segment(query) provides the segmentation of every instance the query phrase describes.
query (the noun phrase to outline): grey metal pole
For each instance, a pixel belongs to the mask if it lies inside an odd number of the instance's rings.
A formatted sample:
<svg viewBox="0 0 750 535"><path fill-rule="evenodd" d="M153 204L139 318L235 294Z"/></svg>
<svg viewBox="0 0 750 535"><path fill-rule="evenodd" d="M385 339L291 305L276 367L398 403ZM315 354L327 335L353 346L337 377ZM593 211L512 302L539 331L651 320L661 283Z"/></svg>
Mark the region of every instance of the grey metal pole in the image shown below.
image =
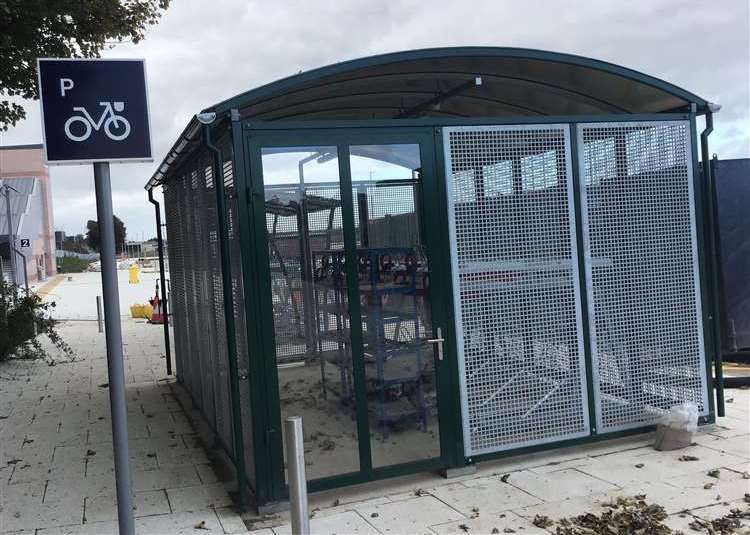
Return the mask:
<svg viewBox="0 0 750 535"><path fill-rule="evenodd" d="M12 281L14 285L18 285L15 256L15 237L12 219L12 215L10 201L10 189L7 185L3 188L4 190L6 209L6 214L8 230L9 249L10 265L11 267Z"/></svg>
<svg viewBox="0 0 750 535"><path fill-rule="evenodd" d="M310 530L308 508L302 423L302 418L298 416L286 418L284 427L287 456L287 468L288 472L292 535L310 535Z"/></svg>
<svg viewBox="0 0 750 535"><path fill-rule="evenodd" d="M119 529L120 535L134 535L134 525L131 476L129 464L129 455L127 417L122 340L115 246L115 240L109 162L93 163L96 195L97 215L100 234L100 255L104 305L105 335L107 350L108 369L117 498Z"/></svg>
<svg viewBox="0 0 750 535"><path fill-rule="evenodd" d="M101 333L103 332L102 313L101 301L101 297L97 295L96 297L97 317L98 328L98 332Z"/></svg>

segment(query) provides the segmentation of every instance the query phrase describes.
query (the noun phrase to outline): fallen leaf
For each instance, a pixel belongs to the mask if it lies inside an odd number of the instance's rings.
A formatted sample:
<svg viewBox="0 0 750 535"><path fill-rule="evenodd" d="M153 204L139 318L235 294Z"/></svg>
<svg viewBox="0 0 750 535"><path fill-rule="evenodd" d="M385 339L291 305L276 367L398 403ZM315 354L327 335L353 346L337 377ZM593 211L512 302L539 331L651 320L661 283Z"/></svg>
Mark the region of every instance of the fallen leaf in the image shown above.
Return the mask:
<svg viewBox="0 0 750 535"><path fill-rule="evenodd" d="M470 530L470 529L467 525L463 524L460 524L458 527L464 532L469 532Z"/></svg>
<svg viewBox="0 0 750 535"><path fill-rule="evenodd" d="M703 488L707 490L708 490L714 487L715 485L715 483L711 482L704 484Z"/></svg>
<svg viewBox="0 0 750 535"><path fill-rule="evenodd" d="M720 478L720 470L718 469L713 469L707 472L708 477L709 476L715 478Z"/></svg>
<svg viewBox="0 0 750 535"><path fill-rule="evenodd" d="M507 527L503 529L504 534L505 533L515 533L516 531L511 528L507 528Z"/></svg>
<svg viewBox="0 0 750 535"><path fill-rule="evenodd" d="M642 463L637 463L639 464L635 464L634 466L639 469L644 467L645 465Z"/></svg>
<svg viewBox="0 0 750 535"><path fill-rule="evenodd" d="M553 525L554 523L547 515L542 515L536 514L532 522L534 525L542 529L545 529Z"/></svg>
<svg viewBox="0 0 750 535"><path fill-rule="evenodd" d="M687 462L692 461L698 461L699 459L698 457L691 455L681 455L677 460Z"/></svg>
<svg viewBox="0 0 750 535"><path fill-rule="evenodd" d="M503 483L507 483L508 479L509 479L510 475L509 473L502 475L500 479Z"/></svg>

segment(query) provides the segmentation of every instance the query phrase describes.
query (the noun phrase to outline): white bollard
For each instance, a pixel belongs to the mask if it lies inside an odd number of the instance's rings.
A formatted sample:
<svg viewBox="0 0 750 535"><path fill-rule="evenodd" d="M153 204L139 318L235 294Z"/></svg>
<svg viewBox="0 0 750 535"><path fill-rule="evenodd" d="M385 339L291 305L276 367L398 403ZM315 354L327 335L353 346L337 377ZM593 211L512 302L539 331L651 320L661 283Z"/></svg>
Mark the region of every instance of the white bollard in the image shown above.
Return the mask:
<svg viewBox="0 0 750 535"><path fill-rule="evenodd" d="M103 332L103 323L101 303L101 298L100 296L96 296L97 317L98 327L98 332L101 333Z"/></svg>
<svg viewBox="0 0 750 535"><path fill-rule="evenodd" d="M284 428L287 453L287 466L291 515L292 535L310 535L310 530L307 495L302 420L299 416L286 418Z"/></svg>

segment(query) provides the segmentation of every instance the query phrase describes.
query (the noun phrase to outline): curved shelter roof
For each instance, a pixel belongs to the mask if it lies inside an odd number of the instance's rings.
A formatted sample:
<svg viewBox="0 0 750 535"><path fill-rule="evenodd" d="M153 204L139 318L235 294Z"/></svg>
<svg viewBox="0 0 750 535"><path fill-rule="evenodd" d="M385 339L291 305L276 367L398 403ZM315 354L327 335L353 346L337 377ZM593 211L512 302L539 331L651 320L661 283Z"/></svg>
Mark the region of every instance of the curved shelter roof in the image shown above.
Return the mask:
<svg viewBox="0 0 750 535"><path fill-rule="evenodd" d="M686 112L694 103L699 114L709 111L710 103L703 98L662 80L618 65L579 56L528 49L492 47L458 47L417 50L386 54L343 62L291 76L243 93L203 110L221 115L237 108L244 120L279 121L397 119L425 117L448 118L478 118L533 116L560 116ZM157 184L169 167L163 163L148 185ZM195 132L198 124L193 120L185 132Z"/></svg>

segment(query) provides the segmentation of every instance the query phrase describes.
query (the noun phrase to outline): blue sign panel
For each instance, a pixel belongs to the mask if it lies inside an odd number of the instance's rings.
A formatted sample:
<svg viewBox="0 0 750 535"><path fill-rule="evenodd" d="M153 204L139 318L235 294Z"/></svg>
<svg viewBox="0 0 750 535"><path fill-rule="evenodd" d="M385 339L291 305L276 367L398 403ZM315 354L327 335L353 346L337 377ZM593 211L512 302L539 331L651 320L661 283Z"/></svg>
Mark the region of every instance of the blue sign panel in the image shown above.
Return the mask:
<svg viewBox="0 0 750 535"><path fill-rule="evenodd" d="M152 161L149 118L144 60L58 59L38 59L38 69L46 155L47 163L82 163L100 161Z"/></svg>

